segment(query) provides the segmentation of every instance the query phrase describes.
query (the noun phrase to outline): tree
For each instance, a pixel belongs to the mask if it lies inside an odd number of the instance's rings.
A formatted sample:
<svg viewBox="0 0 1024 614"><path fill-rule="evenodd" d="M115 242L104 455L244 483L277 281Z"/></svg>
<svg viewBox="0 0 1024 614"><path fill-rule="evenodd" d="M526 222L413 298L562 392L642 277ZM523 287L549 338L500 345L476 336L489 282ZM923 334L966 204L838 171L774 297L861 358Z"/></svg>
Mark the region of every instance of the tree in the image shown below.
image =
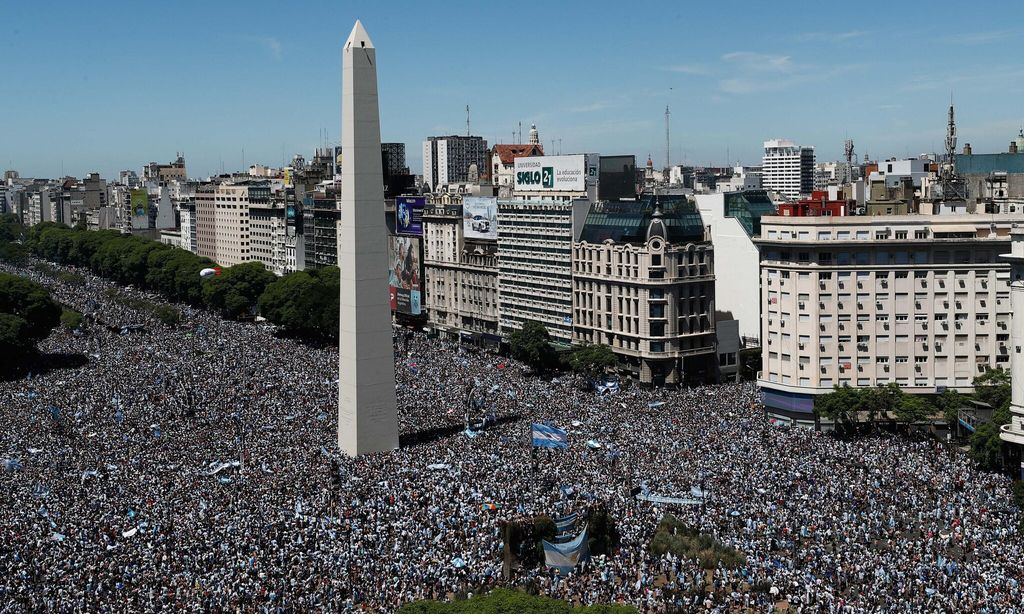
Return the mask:
<svg viewBox="0 0 1024 614"><path fill-rule="evenodd" d="M965 406L967 399L957 391L952 389L947 389L933 399L933 403L937 411L941 412L946 423L950 425L955 424L959 416L960 410Z"/></svg>
<svg viewBox="0 0 1024 614"><path fill-rule="evenodd" d="M970 453L972 457L983 469L996 471L1002 468L1002 442L999 436L999 426L992 421L978 426L970 441Z"/></svg>
<svg viewBox="0 0 1024 614"><path fill-rule="evenodd" d="M60 323L61 309L51 298L48 291L38 283L13 275L0 272L0 364L6 367L14 365L33 352L37 342L45 338Z"/></svg>
<svg viewBox="0 0 1024 614"><path fill-rule="evenodd" d="M834 385L832 392L816 397L814 401L814 411L821 417L829 419L845 428L852 428L857 421L856 409L861 403L860 397L861 393L859 389L855 389L845 385L844 386Z"/></svg>
<svg viewBox="0 0 1024 614"><path fill-rule="evenodd" d="M336 267L326 267L312 271L297 271L276 279L268 285L258 301L260 313L270 321L279 326L287 333L311 339L332 341L338 338L340 289L340 270Z"/></svg>
<svg viewBox="0 0 1024 614"><path fill-rule="evenodd" d="M509 336L509 346L512 357L529 365L537 371L542 372L555 360L555 353L549 342L551 337L543 324L535 321L526 321L520 330L516 331Z"/></svg>
<svg viewBox="0 0 1024 614"><path fill-rule="evenodd" d="M569 354L567 361L570 369L574 372L592 379L596 378L609 368L617 365L617 359L614 353L608 346L598 344L594 345L586 344L575 347Z"/></svg>
<svg viewBox="0 0 1024 614"><path fill-rule="evenodd" d="M987 370L982 374L974 378L973 384L975 391L974 395L975 399L988 404L995 410L1009 406L1011 394L1010 385L1010 372L1001 368Z"/></svg>
<svg viewBox="0 0 1024 614"><path fill-rule="evenodd" d="M909 424L926 419L934 413L934 408L924 399L920 395L906 394L901 394L894 411L898 421Z"/></svg>
<svg viewBox="0 0 1024 614"><path fill-rule="evenodd" d="M207 280L202 284L203 300L209 308L219 311L224 317L234 319L254 313L259 299L268 285L276 279L275 275L267 270L261 262L252 261L225 268L219 276Z"/></svg>

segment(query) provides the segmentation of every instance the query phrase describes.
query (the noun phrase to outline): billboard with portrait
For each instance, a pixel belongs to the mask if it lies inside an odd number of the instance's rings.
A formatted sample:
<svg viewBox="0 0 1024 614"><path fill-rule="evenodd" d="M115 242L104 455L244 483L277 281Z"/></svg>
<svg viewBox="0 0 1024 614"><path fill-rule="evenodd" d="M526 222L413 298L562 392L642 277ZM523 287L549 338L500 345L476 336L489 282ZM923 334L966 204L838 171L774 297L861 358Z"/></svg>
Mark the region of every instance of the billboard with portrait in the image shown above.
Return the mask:
<svg viewBox="0 0 1024 614"><path fill-rule="evenodd" d="M417 236L422 236L423 230L422 221L423 211L425 204L425 197L396 197L396 229L399 234Z"/></svg>
<svg viewBox="0 0 1024 614"><path fill-rule="evenodd" d="M406 236L389 236L389 285L390 305L393 312L417 316L422 313L421 300L421 287L422 273L420 253L420 239Z"/></svg>
<svg viewBox="0 0 1024 614"><path fill-rule="evenodd" d="M130 203L133 217L148 217L149 199L148 192L144 189L135 189L130 192Z"/></svg>
<svg viewBox="0 0 1024 614"><path fill-rule="evenodd" d="M463 214L464 236L468 239L474 239L497 240L497 197L477 197L465 196L463 200Z"/></svg>

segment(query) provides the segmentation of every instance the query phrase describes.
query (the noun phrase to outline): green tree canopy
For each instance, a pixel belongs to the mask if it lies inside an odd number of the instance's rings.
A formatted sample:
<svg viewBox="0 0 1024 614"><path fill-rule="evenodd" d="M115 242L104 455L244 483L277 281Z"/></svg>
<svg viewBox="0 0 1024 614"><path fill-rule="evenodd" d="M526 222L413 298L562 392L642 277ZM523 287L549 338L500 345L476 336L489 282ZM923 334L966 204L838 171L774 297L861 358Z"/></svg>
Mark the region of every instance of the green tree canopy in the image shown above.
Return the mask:
<svg viewBox="0 0 1024 614"><path fill-rule="evenodd" d="M340 273L338 267L327 267L313 271L297 271L274 280L266 289L259 300L259 309L261 314L289 334L320 340L334 340L338 337L340 289Z"/></svg>
<svg viewBox="0 0 1024 614"><path fill-rule="evenodd" d="M512 357L529 365L537 371L542 372L555 361L555 352L550 343L550 334L544 325L535 321L528 321L523 324L522 328L511 334L508 341Z"/></svg>
<svg viewBox="0 0 1024 614"><path fill-rule="evenodd" d="M569 368L576 373L593 379L604 373L607 369L617 364L617 359L613 351L608 346L599 344L586 344L574 347L568 356L567 361Z"/></svg>
<svg viewBox="0 0 1024 614"><path fill-rule="evenodd" d="M225 317L234 319L254 313L259 299L266 289L277 277L268 271L261 262L251 261L223 269L220 275L207 280L202 285L204 302L210 308L218 311Z"/></svg>
<svg viewBox="0 0 1024 614"><path fill-rule="evenodd" d="M60 306L51 299L48 291L40 284L24 278L0 272L0 366L8 367L16 364L34 351L36 343L49 335L53 328L59 324L62 311Z"/></svg>

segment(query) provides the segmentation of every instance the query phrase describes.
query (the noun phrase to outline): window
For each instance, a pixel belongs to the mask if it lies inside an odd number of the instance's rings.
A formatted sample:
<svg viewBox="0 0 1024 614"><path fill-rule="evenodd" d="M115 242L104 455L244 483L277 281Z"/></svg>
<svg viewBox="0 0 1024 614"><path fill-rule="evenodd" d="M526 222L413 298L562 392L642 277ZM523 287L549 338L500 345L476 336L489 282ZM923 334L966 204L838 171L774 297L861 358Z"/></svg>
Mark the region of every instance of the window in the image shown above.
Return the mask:
<svg viewBox="0 0 1024 614"><path fill-rule="evenodd" d="M650 322L650 332L651 336L658 337L664 336L664 332L665 322Z"/></svg>
<svg viewBox="0 0 1024 614"><path fill-rule="evenodd" d="M651 341L650 344L650 352L664 352L664 342L660 341Z"/></svg>
<svg viewBox="0 0 1024 614"><path fill-rule="evenodd" d="M651 304L649 308L650 317L655 318L663 318L666 316L664 315L665 305L663 304Z"/></svg>
<svg viewBox="0 0 1024 614"><path fill-rule="evenodd" d="M908 238L908 231L895 231L895 238L898 240L904 240Z"/></svg>
<svg viewBox="0 0 1024 614"><path fill-rule="evenodd" d="M662 262L662 256L659 254L652 254L651 257L651 265L654 266L661 266Z"/></svg>

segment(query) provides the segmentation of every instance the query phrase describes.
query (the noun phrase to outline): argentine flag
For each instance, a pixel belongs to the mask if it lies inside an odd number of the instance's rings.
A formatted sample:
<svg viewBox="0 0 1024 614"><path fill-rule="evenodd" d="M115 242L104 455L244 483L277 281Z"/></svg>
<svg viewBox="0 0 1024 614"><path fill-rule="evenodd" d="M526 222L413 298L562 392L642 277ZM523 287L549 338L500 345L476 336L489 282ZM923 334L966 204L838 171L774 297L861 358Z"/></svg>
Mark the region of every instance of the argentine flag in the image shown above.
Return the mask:
<svg viewBox="0 0 1024 614"><path fill-rule="evenodd" d="M589 551L587 537L587 528L586 525L575 539L565 543L552 543L542 539L546 565L557 569L563 573L569 572L581 562L586 561L589 557Z"/></svg>
<svg viewBox="0 0 1024 614"><path fill-rule="evenodd" d="M566 431L548 425L537 423L532 423L532 442L534 447L561 448L568 448Z"/></svg>
<svg viewBox="0 0 1024 614"><path fill-rule="evenodd" d="M562 532L569 530L575 523L578 518L578 514L574 512L561 517L554 519L557 531Z"/></svg>

